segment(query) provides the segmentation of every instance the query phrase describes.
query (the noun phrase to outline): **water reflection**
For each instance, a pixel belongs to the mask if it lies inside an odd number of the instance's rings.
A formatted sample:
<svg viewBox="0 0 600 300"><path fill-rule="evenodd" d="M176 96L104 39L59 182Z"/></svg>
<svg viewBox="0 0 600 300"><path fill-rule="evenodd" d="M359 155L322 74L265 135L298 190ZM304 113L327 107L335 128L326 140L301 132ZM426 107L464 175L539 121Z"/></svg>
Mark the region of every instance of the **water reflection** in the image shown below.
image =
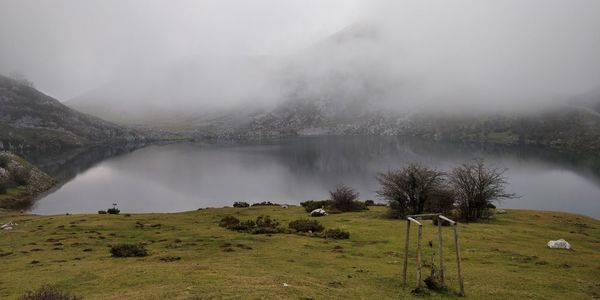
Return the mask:
<svg viewBox="0 0 600 300"><path fill-rule="evenodd" d="M311 137L237 143L207 143L152 146L132 151L136 148L114 150L114 157L104 150L73 156L63 166L48 164L46 168L52 174L62 174L68 180L60 189L37 202L33 209L35 213L93 212L107 208L112 202L118 202L123 211L138 212L160 212L190 210L202 207L231 205L234 201L296 203L309 199L327 198L327 191L340 182L358 189L364 199L375 198L375 191L378 187L374 177L377 172L399 167L410 162L418 162L447 171L457 164L476 157L482 157L496 166L508 168L512 191L524 197L506 201L501 205L508 207L575 211L600 218L600 186L598 161L554 154L536 149L496 147L479 147L431 143L426 141L409 141L393 137ZM80 174L70 180L68 174Z"/></svg>

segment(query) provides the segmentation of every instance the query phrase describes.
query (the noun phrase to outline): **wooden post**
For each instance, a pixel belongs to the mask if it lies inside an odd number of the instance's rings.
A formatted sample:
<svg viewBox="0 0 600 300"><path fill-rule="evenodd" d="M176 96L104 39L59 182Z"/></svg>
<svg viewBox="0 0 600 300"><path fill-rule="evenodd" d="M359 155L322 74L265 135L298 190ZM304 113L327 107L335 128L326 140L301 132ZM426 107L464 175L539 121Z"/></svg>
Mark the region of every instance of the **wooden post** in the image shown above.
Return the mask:
<svg viewBox="0 0 600 300"><path fill-rule="evenodd" d="M439 218L439 215L437 219L438 225L438 245L439 265L439 275L441 286L444 287L444 277L443 258L443 248L442 241L443 243L442 232L442 224L443 220Z"/></svg>
<svg viewBox="0 0 600 300"><path fill-rule="evenodd" d="M461 269L461 264L460 247L458 237L458 224L454 222L454 237L456 250L457 266L458 275L460 287L460 294L461 296L465 296L463 279Z"/></svg>
<svg viewBox="0 0 600 300"><path fill-rule="evenodd" d="M418 226L418 231L417 250L416 256L417 264L417 288L421 288L421 269L422 265L421 256L421 246L422 230L422 226L420 223Z"/></svg>
<svg viewBox="0 0 600 300"><path fill-rule="evenodd" d="M405 254L404 258L403 277L403 287L406 287L407 266L408 262L408 255L409 243L410 227L411 221L409 220L407 220L406 231L405 248L404 250Z"/></svg>

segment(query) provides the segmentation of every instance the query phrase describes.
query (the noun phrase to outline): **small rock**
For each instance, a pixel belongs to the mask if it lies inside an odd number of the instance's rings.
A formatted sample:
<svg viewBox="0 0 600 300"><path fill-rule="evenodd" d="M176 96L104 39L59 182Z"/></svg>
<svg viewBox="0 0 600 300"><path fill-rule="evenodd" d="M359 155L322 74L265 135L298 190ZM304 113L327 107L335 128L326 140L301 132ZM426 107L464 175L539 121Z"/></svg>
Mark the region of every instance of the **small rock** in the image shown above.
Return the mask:
<svg viewBox="0 0 600 300"><path fill-rule="evenodd" d="M328 215L326 211L324 209L320 208L319 208L312 211L311 211L310 215L314 217L324 216Z"/></svg>
<svg viewBox="0 0 600 300"><path fill-rule="evenodd" d="M570 243L569 243L563 239L558 239L560 240L552 240L547 243L547 245L549 248L558 249L571 249L571 247Z"/></svg>
<svg viewBox="0 0 600 300"><path fill-rule="evenodd" d="M285 283L283 283L283 287L289 287L289 284Z"/></svg>
<svg viewBox="0 0 600 300"><path fill-rule="evenodd" d="M12 222L12 221L10 222L9 222L0 226L1 229L9 230L14 229L12 228L18 224Z"/></svg>

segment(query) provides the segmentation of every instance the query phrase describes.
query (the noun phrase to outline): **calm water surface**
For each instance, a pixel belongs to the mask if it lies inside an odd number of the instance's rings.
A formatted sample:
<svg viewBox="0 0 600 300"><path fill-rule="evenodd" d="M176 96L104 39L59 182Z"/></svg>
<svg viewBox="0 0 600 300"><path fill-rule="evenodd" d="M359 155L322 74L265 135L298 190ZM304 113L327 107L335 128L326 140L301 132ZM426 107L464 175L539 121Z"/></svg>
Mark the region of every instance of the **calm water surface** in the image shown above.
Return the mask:
<svg viewBox="0 0 600 300"><path fill-rule="evenodd" d="M377 172L400 167L411 162L417 162L444 170L474 158L483 158L492 165L508 169L506 173L510 183L509 191L519 194L522 198L502 201L500 207L569 211L600 218L600 178L593 168L569 160L551 156L539 151L519 149L477 148L421 142L408 142L394 137L307 137L240 144L224 143L175 144L148 147L129 152L112 151L94 161L90 155L82 154L61 160L65 164L45 167L58 174L65 174L65 184L52 193L41 199L32 208L32 212L40 214L77 213L90 213L109 208L113 202L117 202L123 212L170 212L192 210L202 207L215 207L230 206L235 201L257 202L266 201L294 204L310 199L324 199L336 184L344 183L358 190L362 199L377 199L375 192L378 188L375 176ZM59 159L47 159L54 162Z"/></svg>

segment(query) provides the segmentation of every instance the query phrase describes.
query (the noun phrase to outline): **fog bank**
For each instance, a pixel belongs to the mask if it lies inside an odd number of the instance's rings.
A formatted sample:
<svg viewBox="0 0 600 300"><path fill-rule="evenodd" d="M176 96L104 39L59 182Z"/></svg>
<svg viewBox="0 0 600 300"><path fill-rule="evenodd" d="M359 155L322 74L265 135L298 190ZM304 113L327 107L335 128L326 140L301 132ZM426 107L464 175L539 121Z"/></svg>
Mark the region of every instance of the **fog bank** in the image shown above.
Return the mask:
<svg viewBox="0 0 600 300"><path fill-rule="evenodd" d="M342 103L359 102L371 106L403 110L426 109L512 110L535 109L600 89L600 2L593 0L453 0L364 1L356 0L301 0L279 1L274 0L146 1L89 1L59 0L55 1L0 1L0 73L20 72L35 83L38 88L65 101L72 98L136 110L149 107L189 110L199 110L255 104L274 105L291 99Z"/></svg>

